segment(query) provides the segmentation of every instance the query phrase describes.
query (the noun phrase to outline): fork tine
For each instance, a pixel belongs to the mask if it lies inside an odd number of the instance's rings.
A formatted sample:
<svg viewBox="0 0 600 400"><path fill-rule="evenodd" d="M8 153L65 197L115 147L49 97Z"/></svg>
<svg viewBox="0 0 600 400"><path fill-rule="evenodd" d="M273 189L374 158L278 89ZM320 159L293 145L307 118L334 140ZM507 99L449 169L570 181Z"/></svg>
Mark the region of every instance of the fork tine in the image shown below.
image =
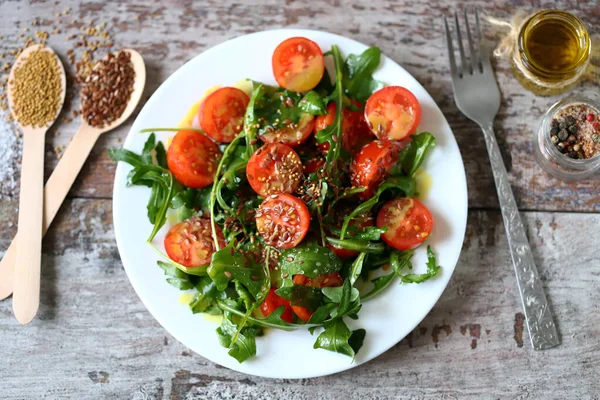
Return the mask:
<svg viewBox="0 0 600 400"><path fill-rule="evenodd" d="M479 18L478 10L476 8L475 11L475 20L476 24L477 42L477 46L479 54L479 59L478 67L481 73L482 71L483 73L483 62L485 57L483 53L483 45L480 25Z"/></svg>
<svg viewBox="0 0 600 400"><path fill-rule="evenodd" d="M467 38L469 47L471 64L469 69L471 74L478 70L478 52L475 50L472 38L468 17L466 9L464 11L464 17L467 35Z"/></svg>
<svg viewBox="0 0 600 400"><path fill-rule="evenodd" d="M458 43L458 45L461 61L461 75L466 69L467 64L463 46L462 39L460 31L460 28L457 11L454 15L455 19L456 31Z"/></svg>
<svg viewBox="0 0 600 400"><path fill-rule="evenodd" d="M450 63L450 66L451 72L453 76L457 75L457 70L455 60L454 50L452 42L452 38L450 33L448 24L446 16L444 16L444 22L447 41L448 51Z"/></svg>

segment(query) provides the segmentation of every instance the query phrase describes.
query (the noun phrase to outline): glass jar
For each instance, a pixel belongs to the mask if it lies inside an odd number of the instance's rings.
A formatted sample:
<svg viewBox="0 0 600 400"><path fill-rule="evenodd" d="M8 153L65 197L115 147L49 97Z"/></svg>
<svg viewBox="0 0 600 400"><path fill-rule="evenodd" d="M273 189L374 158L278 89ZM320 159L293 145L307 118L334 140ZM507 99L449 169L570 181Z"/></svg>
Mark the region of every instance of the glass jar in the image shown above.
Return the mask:
<svg viewBox="0 0 600 400"><path fill-rule="evenodd" d="M534 155L536 160L543 170L564 181L571 181L584 179L593 177L600 178L600 153L590 158L584 159L574 159L567 156L559 151L552 142L550 132L552 120L558 111L569 106L581 104L593 109L600 115L600 103L582 96L571 96L556 103L544 114L533 137L533 145Z"/></svg>
<svg viewBox="0 0 600 400"><path fill-rule="evenodd" d="M579 79L588 67L591 51L591 42L587 29L579 18L565 11L553 10L544 10L534 14L524 23L518 35L515 53L512 58L511 66L515 76L522 86L536 94L546 96L562 93L571 89L577 84Z"/></svg>

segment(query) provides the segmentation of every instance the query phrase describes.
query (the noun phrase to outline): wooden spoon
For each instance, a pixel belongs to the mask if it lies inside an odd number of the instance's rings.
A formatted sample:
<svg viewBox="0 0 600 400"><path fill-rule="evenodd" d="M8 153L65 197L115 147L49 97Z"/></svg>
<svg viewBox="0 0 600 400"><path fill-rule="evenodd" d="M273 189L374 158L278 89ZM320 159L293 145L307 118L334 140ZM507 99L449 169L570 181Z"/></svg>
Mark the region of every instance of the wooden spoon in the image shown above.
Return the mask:
<svg viewBox="0 0 600 400"><path fill-rule="evenodd" d="M140 54L134 50L127 49L123 50L130 53L135 75L133 90L128 104L120 118L102 128L95 128L89 125L82 118L82 124L69 145L44 187L44 209L42 233L45 234L87 158L99 136L121 125L132 113L139 102L145 86L146 72L144 61ZM15 264L15 244L21 241L14 238L0 263L0 300L9 296L13 289L13 275ZM21 237L20 228L17 237Z"/></svg>
<svg viewBox="0 0 600 400"><path fill-rule="evenodd" d="M59 68L61 91L59 101L59 106L52 120L42 127L34 127L30 125L21 125L15 115L15 104L10 85L8 89L8 103L16 121L19 125L23 134L23 142L18 225L18 229L22 232L24 240L17 242L15 256L14 290L13 309L17 320L23 324L27 324L34 318L39 306L41 252L43 209L44 163L44 154L45 134L58 116L63 105L66 91L66 76L61 61L51 48L37 45L25 48L12 67L9 77L9 84L14 80L16 71L33 52L40 51L49 52L55 58Z"/></svg>

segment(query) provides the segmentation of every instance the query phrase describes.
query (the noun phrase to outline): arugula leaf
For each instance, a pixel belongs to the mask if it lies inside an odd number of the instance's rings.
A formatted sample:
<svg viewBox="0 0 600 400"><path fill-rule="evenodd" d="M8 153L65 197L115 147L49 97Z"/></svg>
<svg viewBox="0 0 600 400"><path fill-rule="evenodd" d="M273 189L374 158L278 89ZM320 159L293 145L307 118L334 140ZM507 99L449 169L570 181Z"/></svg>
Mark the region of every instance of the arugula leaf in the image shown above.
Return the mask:
<svg viewBox="0 0 600 400"><path fill-rule="evenodd" d="M361 102L365 102L372 93L384 87L384 83L373 79L372 75L378 67L380 63L381 52L379 48L375 47L370 47L360 55L350 54L347 58L344 64L344 77L343 84L345 89L345 93L350 97Z"/></svg>
<svg viewBox="0 0 600 400"><path fill-rule="evenodd" d="M131 165L135 168L144 165L144 160L143 162L141 156L135 153L124 148L120 148L118 149L109 149L108 154L111 159L116 162L122 161L127 163Z"/></svg>
<svg viewBox="0 0 600 400"><path fill-rule="evenodd" d="M203 214L208 213L210 198L210 194L211 190L210 187L200 189L186 188L176 193L172 200L172 208L176 209L184 207L190 210L200 210Z"/></svg>
<svg viewBox="0 0 600 400"><path fill-rule="evenodd" d="M335 74L335 89L327 100L333 100L336 104L336 111L333 123L322 130L318 131L315 136L317 143L329 143L329 150L326 156L326 171L329 176L335 177L338 175L332 173L336 167L336 161L340 156L342 146L340 145L342 136L342 126L343 118L342 114L344 106L344 96L342 67L343 63L340 51L336 45L332 45L331 51L324 54L332 56L334 60Z"/></svg>
<svg viewBox="0 0 600 400"><path fill-rule="evenodd" d="M143 147L143 149L141 154L141 158L144 163L149 164L153 164L152 153L156 145L155 134L151 133L148 138Z"/></svg>
<svg viewBox="0 0 600 400"><path fill-rule="evenodd" d="M252 257L247 256L234 249L233 243L229 243L226 247L213 253L210 265L207 270L208 274L215 283L218 290L221 291L225 290L232 279L236 280L245 286L253 297L256 298L264 283L263 271L261 265L255 261Z"/></svg>
<svg viewBox="0 0 600 400"><path fill-rule="evenodd" d="M342 297L344 293L344 286L338 286L336 287L325 287L321 289L323 294L330 300L335 303L339 303L342 301ZM359 296L359 290L353 287L350 293L350 301L353 302L357 300Z"/></svg>
<svg viewBox="0 0 600 400"><path fill-rule="evenodd" d="M234 286L235 290L244 304L247 310L251 309L254 302L254 299L250 293L238 280L234 280Z"/></svg>
<svg viewBox="0 0 600 400"><path fill-rule="evenodd" d="M189 304L192 313L196 313L205 312L213 303L217 299L225 299L225 293L217 290L216 285L209 276L204 276L199 279L198 283L196 283L195 287L198 291L195 295L193 299Z"/></svg>
<svg viewBox="0 0 600 400"><path fill-rule="evenodd" d="M291 306L299 306L307 308L310 312L314 312L318 308L322 301L322 292L318 289L307 286L294 284L293 286L281 287L274 292L279 296L290 301Z"/></svg>
<svg viewBox="0 0 600 400"><path fill-rule="evenodd" d="M331 311L331 319L341 318L347 315L355 314L361 309L360 299L352 300L352 284L350 279L346 279L341 287L341 298L338 307Z"/></svg>
<svg viewBox="0 0 600 400"><path fill-rule="evenodd" d="M256 327L244 327L240 330L238 330L238 326L233 322L233 314L227 311L223 312L223 319L220 327L216 329L221 345L230 349L228 354L236 359L240 363L256 355L256 344L255 337L260 333L260 329ZM235 334L236 340L232 341Z"/></svg>
<svg viewBox="0 0 600 400"><path fill-rule="evenodd" d="M368 253L382 253L386 250L382 242L373 242L364 240L352 239L346 239L342 240L330 237L326 237L327 241L336 247L351 250Z"/></svg>
<svg viewBox="0 0 600 400"><path fill-rule="evenodd" d="M428 246L427 249L428 262L427 263L427 272L423 274L409 274L401 276L402 282L407 283L422 283L431 278L437 275L441 267L436 265L436 257L430 246Z"/></svg>
<svg viewBox="0 0 600 400"><path fill-rule="evenodd" d="M354 358L357 353L362 346L366 332L364 329L360 329L353 332L350 331L342 319L337 319L337 320L323 324L325 329L317 338L313 348L317 349L320 348L345 355Z"/></svg>
<svg viewBox="0 0 600 400"><path fill-rule="evenodd" d="M395 273L400 277L402 277L401 271L405 268L412 269L412 265L411 261L410 261L414 253L414 250L407 250L402 252L393 251L390 255L390 263Z"/></svg>
<svg viewBox="0 0 600 400"><path fill-rule="evenodd" d="M312 90L307 93L303 97L298 104L298 107L303 111L310 114L315 115L327 115L327 104L325 104L322 97L315 91Z"/></svg>
<svg viewBox="0 0 600 400"><path fill-rule="evenodd" d="M349 277L350 283L353 286L356 281L360 275L361 273L366 253L362 252L358 256L352 264L350 271Z"/></svg>
<svg viewBox="0 0 600 400"><path fill-rule="evenodd" d="M368 226L362 228L359 232L354 235L353 238L358 239L365 240L376 241L380 240L380 236L387 231L387 227Z"/></svg>
<svg viewBox="0 0 600 400"><path fill-rule="evenodd" d="M393 273L385 274L370 281L374 285L372 289L366 293L360 296L362 303L374 297L385 289L393 280L396 276L396 272L391 272Z"/></svg>
<svg viewBox="0 0 600 400"><path fill-rule="evenodd" d="M399 154L398 163L395 164L390 174L397 174L402 172L408 176L413 177L418 169L424 161L425 157L428 153L435 145L435 138L430 132L423 132L413 136L411 141Z"/></svg>
<svg viewBox="0 0 600 400"><path fill-rule="evenodd" d="M173 286L181 290L185 290L192 289L194 285L190 278L190 276L183 272L173 265L159 261L157 263L160 268L163 269L165 275L167 276L166 281Z"/></svg>
<svg viewBox="0 0 600 400"><path fill-rule="evenodd" d="M337 272L341 269L342 265L341 261L332 250L321 246L313 241L302 243L294 248L282 251L279 260L279 268L281 272L284 286L291 286L292 275L301 274L311 278L315 278L319 275L327 273Z"/></svg>
<svg viewBox="0 0 600 400"><path fill-rule="evenodd" d="M168 169L168 165L166 155L166 150L162 142L160 141L156 144L155 149L157 164L161 167L165 169Z"/></svg>

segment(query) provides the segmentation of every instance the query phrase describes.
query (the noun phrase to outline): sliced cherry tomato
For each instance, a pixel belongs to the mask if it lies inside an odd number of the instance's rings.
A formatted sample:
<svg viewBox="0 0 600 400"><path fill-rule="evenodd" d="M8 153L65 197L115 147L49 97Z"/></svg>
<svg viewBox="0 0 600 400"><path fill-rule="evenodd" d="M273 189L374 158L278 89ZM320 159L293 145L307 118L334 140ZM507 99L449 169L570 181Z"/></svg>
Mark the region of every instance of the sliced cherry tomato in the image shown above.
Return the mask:
<svg viewBox="0 0 600 400"><path fill-rule="evenodd" d="M299 285L310 286L314 288L333 287L341 286L343 284L343 280L341 276L338 272L333 272L319 275L315 278L311 279L301 274L297 274L293 276L293 283Z"/></svg>
<svg viewBox="0 0 600 400"><path fill-rule="evenodd" d="M186 267L196 267L210 264L211 257L215 250L210 221L211 220L195 216L171 227L164 239L164 245L167 255L174 261ZM216 225L217 238L218 236L221 249L226 246L223 233L220 228Z"/></svg>
<svg viewBox="0 0 600 400"><path fill-rule="evenodd" d="M425 205L415 198L396 198L384 204L377 217L377 227L387 227L387 231L381 235L382 240L392 247L401 250L407 250L416 248L428 238L432 230L434 222L432 215Z"/></svg>
<svg viewBox="0 0 600 400"><path fill-rule="evenodd" d="M420 105L414 94L407 89L399 86L388 86L372 94L366 102L365 113L365 118L372 132L381 140L385 139L389 140L398 141L414 134L420 122L421 114L421 110Z"/></svg>
<svg viewBox="0 0 600 400"><path fill-rule="evenodd" d="M344 149L352 154L356 152L373 139L370 131L363 117L363 113L359 111L355 111L345 108L342 113L342 145ZM317 132L324 129L334 123L336 108L336 102L330 102L327 107L328 115L317 116L315 122L315 128ZM327 154L330 146L328 142L318 144L318 148L323 154ZM362 106L358 101L351 100L356 107L362 110Z"/></svg>
<svg viewBox="0 0 600 400"><path fill-rule="evenodd" d="M211 185L214 181L214 177L221 154L217 144L201 133L189 130L182 130L177 133L173 139L167 151L167 161L169 169L178 181L185 186L198 189Z"/></svg>
<svg viewBox="0 0 600 400"><path fill-rule="evenodd" d="M267 317L279 307L284 305L285 309L281 317L281 319L290 323L291 323L293 318L292 309L288 300L282 298L275 293L275 289L271 288L265 299L261 305L260 308L264 316Z"/></svg>
<svg viewBox="0 0 600 400"><path fill-rule="evenodd" d="M291 308L298 317L299 318L305 322L308 322L314 313L309 311L308 310L307 308L300 306L296 306L292 305Z"/></svg>
<svg viewBox="0 0 600 400"><path fill-rule="evenodd" d="M264 197L276 193L292 193L296 191L300 185L303 174L303 167L299 156L294 150L285 144L277 143L266 144L260 148L251 156L246 169L247 180L256 193Z"/></svg>
<svg viewBox="0 0 600 400"><path fill-rule="evenodd" d="M310 174L316 172L325 165L325 161L323 157L319 156L318 156L305 162L303 166L305 175L306 174Z"/></svg>
<svg viewBox="0 0 600 400"><path fill-rule="evenodd" d="M323 53L318 45L314 42L306 38L300 37L293 37L284 41L278 45L273 54L272 63L273 72L276 80L282 88L298 92L305 92L310 90L317 86L323 76L325 70Z"/></svg>
<svg viewBox="0 0 600 400"><path fill-rule="evenodd" d="M200 105L198 115L200 124L202 128L210 137L219 142L229 143L240 133L243 128L245 113L250 100L247 94L238 88L230 87L223 87L210 94Z"/></svg>
<svg viewBox="0 0 600 400"><path fill-rule="evenodd" d="M268 196L262 203L255 215L257 230L267 244L280 249L287 249L292 248L299 244L305 237L310 224L310 216L308 208L303 201L289 194L280 193Z"/></svg>
<svg viewBox="0 0 600 400"><path fill-rule="evenodd" d="M266 143L273 143L277 142L286 144L291 147L297 146L307 140L314 130L315 119L313 115L303 112L297 124L292 123L286 124L282 123L279 129L271 129L270 131L259 136L262 141Z"/></svg>
<svg viewBox="0 0 600 400"><path fill-rule="evenodd" d="M376 140L363 147L353 160L350 167L350 174L352 184L357 187L368 187L365 191L359 193L359 197L364 200L370 198L378 187L386 177L397 160L398 154L401 148L397 143Z"/></svg>

